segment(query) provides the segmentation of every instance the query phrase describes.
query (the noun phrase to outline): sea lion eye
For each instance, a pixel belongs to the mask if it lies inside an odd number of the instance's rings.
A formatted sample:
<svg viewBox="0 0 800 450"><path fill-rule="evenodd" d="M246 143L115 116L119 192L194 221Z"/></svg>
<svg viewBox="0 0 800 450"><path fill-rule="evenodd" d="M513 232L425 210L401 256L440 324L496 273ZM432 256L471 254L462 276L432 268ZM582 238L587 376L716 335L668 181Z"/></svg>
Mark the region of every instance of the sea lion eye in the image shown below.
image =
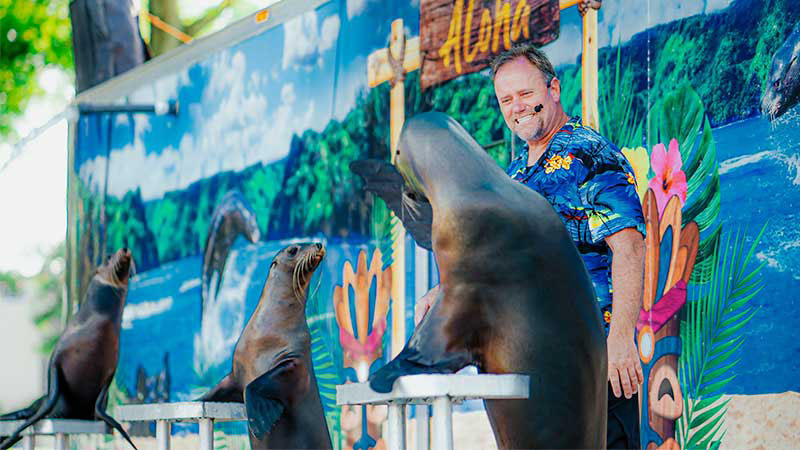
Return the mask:
<svg viewBox="0 0 800 450"><path fill-rule="evenodd" d="M291 256L295 256L298 250L298 248L293 246L288 251L289 255Z"/></svg>
<svg viewBox="0 0 800 450"><path fill-rule="evenodd" d="M773 87L774 89L778 89L780 86L780 80L777 80L773 82Z"/></svg>

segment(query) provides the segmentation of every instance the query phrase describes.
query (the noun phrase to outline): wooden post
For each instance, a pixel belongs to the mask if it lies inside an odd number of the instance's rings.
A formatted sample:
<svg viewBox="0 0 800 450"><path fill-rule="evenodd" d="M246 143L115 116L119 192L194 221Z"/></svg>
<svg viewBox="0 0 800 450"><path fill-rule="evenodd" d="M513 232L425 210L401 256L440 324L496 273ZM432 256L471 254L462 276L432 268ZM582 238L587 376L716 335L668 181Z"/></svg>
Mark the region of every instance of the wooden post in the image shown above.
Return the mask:
<svg viewBox="0 0 800 450"><path fill-rule="evenodd" d="M391 160L394 164L399 137L403 126L405 113L404 84L405 73L419 69L419 37L406 40L402 18L392 22L391 37L389 47L370 54L368 60L368 83L371 88L387 81L391 83L390 106L390 144ZM394 230L392 269L392 308L391 357L397 356L405 343L405 231L400 221Z"/></svg>
<svg viewBox="0 0 800 450"><path fill-rule="evenodd" d="M598 131L599 129L598 94L598 28L597 19L598 11L592 8L588 8L583 18L583 40L582 63L582 115L583 124Z"/></svg>

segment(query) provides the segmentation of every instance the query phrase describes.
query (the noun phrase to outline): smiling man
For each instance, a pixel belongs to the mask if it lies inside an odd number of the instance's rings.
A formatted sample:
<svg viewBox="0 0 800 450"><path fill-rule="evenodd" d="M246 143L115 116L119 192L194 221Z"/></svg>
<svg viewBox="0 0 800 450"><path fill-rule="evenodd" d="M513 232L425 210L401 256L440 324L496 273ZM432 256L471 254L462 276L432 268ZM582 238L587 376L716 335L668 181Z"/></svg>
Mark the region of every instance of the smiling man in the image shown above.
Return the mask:
<svg viewBox="0 0 800 450"><path fill-rule="evenodd" d="M495 93L507 126L525 142L519 155L510 163L507 172L512 178L530 187L546 198L560 216L582 256L594 285L607 336L609 395L607 447L612 448L635 448L639 446L639 431L637 391L643 376L634 340L635 324L641 304L644 260L644 221L632 169L619 149L595 131L582 125L579 117L570 118L564 111L560 101L560 83L551 64L543 53L531 45L519 45L500 55L493 61L492 70Z"/></svg>

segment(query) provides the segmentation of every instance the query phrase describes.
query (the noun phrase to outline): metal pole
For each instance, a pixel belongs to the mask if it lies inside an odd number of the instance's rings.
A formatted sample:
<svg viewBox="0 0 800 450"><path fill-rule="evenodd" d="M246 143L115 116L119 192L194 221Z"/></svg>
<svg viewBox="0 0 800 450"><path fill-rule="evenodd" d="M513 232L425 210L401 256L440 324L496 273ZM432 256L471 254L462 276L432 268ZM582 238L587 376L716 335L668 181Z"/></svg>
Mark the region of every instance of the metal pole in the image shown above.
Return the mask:
<svg viewBox="0 0 800 450"><path fill-rule="evenodd" d="M433 448L437 450L453 450L452 408L452 402L450 397L436 397L433 402Z"/></svg>
<svg viewBox="0 0 800 450"><path fill-rule="evenodd" d="M405 405L401 403L390 403L388 406L388 437L387 448L391 450L405 450Z"/></svg>
<svg viewBox="0 0 800 450"><path fill-rule="evenodd" d="M67 450L68 446L68 436L65 434L61 433L57 433L55 436L55 450Z"/></svg>
<svg viewBox="0 0 800 450"><path fill-rule="evenodd" d="M428 404L415 405L415 409L417 424L417 443L416 450L429 450L430 446L430 413Z"/></svg>
<svg viewBox="0 0 800 450"><path fill-rule="evenodd" d="M199 420L200 450L213 450L213 419L205 418L201 418Z"/></svg>
<svg viewBox="0 0 800 450"><path fill-rule="evenodd" d="M23 449L26 450L34 450L35 448L35 435L31 434L27 434L29 435L24 435L23 440Z"/></svg>
<svg viewBox="0 0 800 450"><path fill-rule="evenodd" d="M157 450L170 450L171 428L171 423L167 420L156 420L156 428Z"/></svg>

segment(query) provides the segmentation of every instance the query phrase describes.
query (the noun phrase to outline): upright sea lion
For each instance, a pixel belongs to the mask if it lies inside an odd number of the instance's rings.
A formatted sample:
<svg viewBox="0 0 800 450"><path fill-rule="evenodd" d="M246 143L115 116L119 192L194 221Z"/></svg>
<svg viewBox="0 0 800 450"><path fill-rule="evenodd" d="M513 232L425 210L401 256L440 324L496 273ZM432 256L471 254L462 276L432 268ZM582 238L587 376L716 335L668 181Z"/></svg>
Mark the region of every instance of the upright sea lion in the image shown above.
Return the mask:
<svg viewBox="0 0 800 450"><path fill-rule="evenodd" d="M774 55L766 86L761 99L761 112L773 120L782 115L800 101L800 25L797 25L794 30L787 38L782 46Z"/></svg>
<svg viewBox="0 0 800 450"><path fill-rule="evenodd" d="M371 377L370 384L375 391L388 392L398 376L421 373L450 373L472 363L485 373L530 375L530 398L526 400L485 400L485 405L499 448L604 448L606 439L607 359L604 334L593 286L576 247L550 204L536 192L510 179L459 124L442 113L425 113L408 120L402 131L397 156L397 167L404 180L403 201L387 201L387 205L405 204L403 211L394 210L405 224L416 219L415 209L426 209L429 201L432 214L432 246L440 272L440 289L432 307L400 354ZM365 177L368 189L387 180L370 178L370 174L391 172L391 167L385 161L364 161L352 164L351 169Z"/></svg>
<svg viewBox="0 0 800 450"><path fill-rule="evenodd" d="M7 449L20 439L20 432L45 417L89 420L100 419L118 431L135 448L126 431L111 417L105 412L109 386L115 374L119 353L119 339L122 314L126 298L132 257L129 249L121 249L111 256L97 270L88 287L85 300L58 341L49 362L48 373L48 390L46 396L36 402L29 408L20 411L16 418L22 418L29 414L26 421L7 439L0 444L0 449Z"/></svg>
<svg viewBox="0 0 800 450"><path fill-rule="evenodd" d="M317 243L290 245L279 252L273 260L258 304L237 342L234 353L232 370L220 383L200 400L205 401L244 402L248 413L251 444L253 448L332 448L311 359L310 334L305 317L308 284L325 253L324 247Z"/></svg>
<svg viewBox="0 0 800 450"><path fill-rule="evenodd" d="M228 254L237 237L241 234L253 244L261 238L255 214L247 201L239 191L229 191L220 201L214 211L204 249L201 282L202 307L205 313L209 302L213 302L218 293Z"/></svg>

